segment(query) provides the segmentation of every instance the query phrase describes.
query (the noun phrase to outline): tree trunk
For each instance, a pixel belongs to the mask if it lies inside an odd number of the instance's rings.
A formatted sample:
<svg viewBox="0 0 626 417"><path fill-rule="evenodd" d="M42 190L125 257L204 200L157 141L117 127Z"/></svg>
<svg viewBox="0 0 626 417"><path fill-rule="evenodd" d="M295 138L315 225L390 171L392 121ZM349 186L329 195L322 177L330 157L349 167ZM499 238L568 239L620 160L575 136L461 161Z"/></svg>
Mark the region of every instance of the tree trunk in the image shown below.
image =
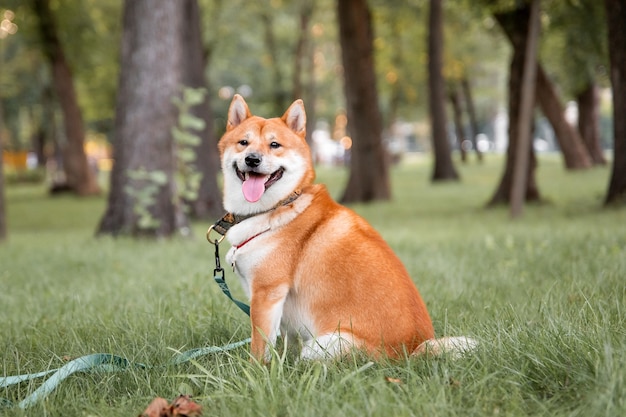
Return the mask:
<svg viewBox="0 0 626 417"><path fill-rule="evenodd" d="M453 113L453 117L455 128L455 133L461 157L461 162L466 163L467 161L467 153L464 147L464 142L466 139L464 129L460 93L457 83L451 83L449 87L448 97L452 107Z"/></svg>
<svg viewBox="0 0 626 417"><path fill-rule="evenodd" d="M294 56L294 64L292 100L303 99L305 103L307 115L306 132L306 142L312 147L312 134L315 129L316 119L315 92L315 75L313 61L313 45L310 38L310 25L314 9L314 0L306 0L301 3L299 10L299 19L300 23L299 32L299 36L296 44Z"/></svg>
<svg viewBox="0 0 626 417"><path fill-rule="evenodd" d="M192 164L194 170L201 173L202 177L196 199L192 201L186 201L190 216L197 218L205 218L217 216L222 212L221 193L217 183L217 176L220 165L213 123L213 113L210 103L210 95L206 94L202 103L193 107L192 114L205 121L205 128L197 133L201 139L201 143L195 147L196 159ZM184 23L182 48L184 64L183 85L194 88L207 88L207 81L205 75L207 64L202 42L202 36L199 5L197 0L183 0Z"/></svg>
<svg viewBox="0 0 626 417"><path fill-rule="evenodd" d="M294 63L292 99L294 100L303 98L305 87L304 89L303 73L304 63L310 40L309 37L310 32L309 28L313 9L313 3L305 0L301 5L299 12L299 26L298 36L294 52Z"/></svg>
<svg viewBox="0 0 626 417"><path fill-rule="evenodd" d="M483 154L478 147L477 138L479 131L478 123L475 108L472 92L471 86L468 78L465 75L461 80L461 85L468 115L471 135L471 142L476 155L479 162L482 162L483 158Z"/></svg>
<svg viewBox="0 0 626 417"><path fill-rule="evenodd" d="M536 93L538 102L543 113L549 121L553 128L564 159L565 165L567 169L586 169L591 167L591 158L577 130L565 119L564 108L560 100L553 83L550 80L541 65L538 65L537 72Z"/></svg>
<svg viewBox="0 0 626 417"><path fill-rule="evenodd" d="M373 31L370 11L366 0L337 0L340 39L344 72L344 86L347 105L348 129L353 141L351 150L350 173L347 186L341 199L344 202L364 202L389 199L391 194L388 170L388 159L382 141L382 120L378 103L373 52Z"/></svg>
<svg viewBox="0 0 626 417"><path fill-rule="evenodd" d="M125 0L124 7L120 76L116 106L114 155L115 163L112 170L108 206L99 226L98 234L130 234L134 236L163 237L172 235L184 225L184 217L177 202L174 178L175 163L171 130L176 123L176 109L171 100L178 93L182 78L182 64L183 2L164 0Z"/></svg>
<svg viewBox="0 0 626 417"><path fill-rule="evenodd" d="M605 201L605 205L617 205L622 206L626 205L626 117L623 117L626 113L626 24L626 3L622 0L605 0L609 42L610 75L613 93L613 119L614 141L614 156L611 176Z"/></svg>
<svg viewBox="0 0 626 417"><path fill-rule="evenodd" d="M520 89L521 93L518 118L517 139L513 171L510 202L511 208L511 216L515 218L521 216L524 203L528 168L530 164L529 151L533 146L531 126L533 118L533 110L535 102L534 89L536 85L538 40L540 28L540 0L533 0L530 6L530 14L528 20L528 28L524 48L524 56L523 71Z"/></svg>
<svg viewBox="0 0 626 417"><path fill-rule="evenodd" d="M565 118L564 110L555 87L545 72L540 63L538 63L536 82L535 100L539 105L542 111L552 126L564 159L565 165L567 169L585 169L591 167L591 160L576 129L569 124ZM511 13L498 13L495 16L504 32L512 43L514 49L520 46L513 38L515 34L513 32L520 23L511 18Z"/></svg>
<svg viewBox="0 0 626 417"><path fill-rule="evenodd" d="M500 25L509 27L504 31L510 31L510 39L513 45L513 53L510 65L508 86L509 92L509 123L508 130L509 140L504 172L496 191L487 205L492 206L510 203L513 184L513 173L518 150L520 107L522 99L522 81L524 70L524 63L526 59L526 45L530 12L528 5L510 12L494 15ZM529 159L526 170L524 199L528 202L541 200L535 177L536 161L531 143L526 149Z"/></svg>
<svg viewBox="0 0 626 417"><path fill-rule="evenodd" d="M601 145L600 137L599 116L599 95L598 88L594 81L590 80L586 87L580 92L576 96L578 108L578 130L585 146L589 154L594 165L606 165L606 160Z"/></svg>
<svg viewBox="0 0 626 417"><path fill-rule="evenodd" d="M400 83L397 76L392 80L387 80L392 84L391 89L387 113L383 123L383 130L391 131L393 125L396 121L398 112L402 99L402 83ZM393 46L391 50L391 65L397 72L397 68L401 68L404 62L404 53L401 39L402 29L398 19L391 19L388 24L391 26L390 41Z"/></svg>
<svg viewBox="0 0 626 417"><path fill-rule="evenodd" d="M274 18L275 11L269 7L263 7L260 15L262 24L263 24L265 44L270 62L269 66L272 72L273 97L272 98L274 108L271 114L282 114L289 105L289 97L284 88L284 76L282 71L280 62L279 51L274 30L275 25Z"/></svg>
<svg viewBox="0 0 626 417"><path fill-rule="evenodd" d="M33 8L39 20L39 29L43 45L43 51L51 66L52 79L63 114L67 142L63 148L63 164L67 185L79 195L89 195L98 194L100 191L94 171L90 168L84 150L84 143L85 131L81 111L79 107L74 87L72 74L57 33L56 23L49 4L49 0L33 0Z"/></svg>
<svg viewBox="0 0 626 417"><path fill-rule="evenodd" d="M434 157L434 163L432 181L458 180L459 176L452 162L450 145L447 133L445 107L445 87L442 73L443 57L443 21L442 0L430 0L429 25L428 48L429 104L431 123L431 132Z"/></svg>

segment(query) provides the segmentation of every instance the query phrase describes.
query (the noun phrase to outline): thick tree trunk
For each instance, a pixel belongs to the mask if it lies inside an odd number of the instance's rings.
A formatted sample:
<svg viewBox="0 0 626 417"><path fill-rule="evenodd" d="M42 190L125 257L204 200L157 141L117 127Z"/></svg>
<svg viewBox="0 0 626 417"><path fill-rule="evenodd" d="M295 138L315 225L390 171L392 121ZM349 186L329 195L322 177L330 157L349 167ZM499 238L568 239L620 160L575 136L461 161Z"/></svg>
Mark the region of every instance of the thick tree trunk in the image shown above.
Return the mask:
<svg viewBox="0 0 626 417"><path fill-rule="evenodd" d="M626 116L626 68L626 23L626 3L622 0L605 0L606 13L608 26L610 69L610 75L613 93L613 111L614 151L612 172L605 201L605 205L617 205L622 206L626 205Z"/></svg>
<svg viewBox="0 0 626 417"><path fill-rule="evenodd" d="M185 201L193 218L205 218L217 216L222 212L221 193L217 183L217 176L220 165L213 123L213 113L210 102L210 95L206 94L202 103L192 108L192 114L205 121L205 128L197 133L201 139L201 143L195 148L196 158L193 164L194 170L200 172L202 176L196 199L192 201ZM202 36L199 5L197 0L183 0L184 23L183 40L182 44L184 65L183 85L194 88L207 88L207 81L205 75L207 64L202 42Z"/></svg>
<svg viewBox="0 0 626 417"><path fill-rule="evenodd" d="M131 234L137 236L166 237L173 234L186 224L177 201L174 178L175 163L171 130L176 122L177 111L171 100L178 93L182 79L182 48L183 16L182 2L165 0L125 0L124 7L120 78L116 108L114 154L115 163L111 175L111 183L107 210L99 226L98 234Z"/></svg>
<svg viewBox="0 0 626 417"><path fill-rule="evenodd" d="M382 141L382 121L378 103L373 53L373 32L371 16L366 0L337 0L340 38L344 76L344 85L347 104L348 130L354 142L351 150L350 173L347 186L341 199L344 202L363 202L389 199L391 194L388 171L388 159Z"/></svg>
<svg viewBox="0 0 626 417"><path fill-rule="evenodd" d="M39 19L39 26L44 52L51 66L52 79L63 114L67 142L63 148L63 164L67 185L79 195L87 195L98 194L100 191L94 171L89 166L84 149L85 130L81 111L78 104L71 71L58 36L56 24L48 0L33 0L33 8Z"/></svg>
<svg viewBox="0 0 626 417"><path fill-rule="evenodd" d="M470 139L478 160L481 163L483 159L483 155L478 146L477 141L477 137L479 133L478 123L475 108L472 92L471 86L468 78L464 76L461 80L461 86L462 88L469 120L471 139Z"/></svg>
<svg viewBox="0 0 626 417"><path fill-rule="evenodd" d="M522 81L526 56L526 45L530 10L527 6L510 12L494 15L501 26L507 26L513 46L513 53L510 66L509 79L509 97L508 101L509 111L509 125L508 129L509 141L504 172L497 188L487 206L492 206L510 203L513 184L513 175L515 164L519 150L518 141L520 136L519 127L522 97ZM525 148L529 159L525 170L526 176L525 181L526 185L524 195L525 201L529 202L541 200L535 177L536 161L531 143Z"/></svg>
<svg viewBox="0 0 626 417"><path fill-rule="evenodd" d="M564 159L566 169L586 169L591 167L591 158L576 128L569 123L565 118L564 108L560 100L553 83L550 80L541 65L538 65L537 72L536 93L538 102L543 113L549 121L553 128Z"/></svg>
<svg viewBox="0 0 626 417"><path fill-rule="evenodd" d="M597 85L591 79L585 88L576 95L578 107L578 130L594 165L606 165L606 160L601 145L600 137L599 116L599 94Z"/></svg>
<svg viewBox="0 0 626 417"><path fill-rule="evenodd" d="M447 125L445 109L445 87L442 73L443 57L443 19L442 0L430 0L429 23L428 50L429 98L432 143L434 155L434 163L432 181L458 180L459 176L452 162L451 151L447 133Z"/></svg>
<svg viewBox="0 0 626 417"><path fill-rule="evenodd" d="M467 153L464 147L464 141L466 140L463 121L461 102L460 91L456 83L452 83L449 88L448 96L453 112L453 117L455 128L455 133L461 157L461 162L466 163L467 161Z"/></svg>

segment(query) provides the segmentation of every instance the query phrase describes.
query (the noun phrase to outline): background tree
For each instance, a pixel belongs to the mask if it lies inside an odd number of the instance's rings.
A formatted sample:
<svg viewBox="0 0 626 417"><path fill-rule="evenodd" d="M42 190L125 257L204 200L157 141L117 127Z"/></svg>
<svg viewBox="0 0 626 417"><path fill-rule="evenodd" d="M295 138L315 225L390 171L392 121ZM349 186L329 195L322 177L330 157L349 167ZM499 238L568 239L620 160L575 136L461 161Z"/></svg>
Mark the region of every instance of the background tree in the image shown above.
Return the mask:
<svg viewBox="0 0 626 417"><path fill-rule="evenodd" d="M179 92L182 79L183 39L183 2L173 2L166 0L127 0L124 4L121 68L115 119L114 165L111 173L110 190L107 209L98 228L98 234L127 234L160 237L172 235L184 225L184 216L178 205L174 177L175 166L171 128L175 125L177 113L171 99Z"/></svg>
<svg viewBox="0 0 626 417"><path fill-rule="evenodd" d="M543 113L549 121L553 129L561 151L566 169L585 169L591 167L592 163L589 153L582 140L578 130L567 121L565 117L564 107L557 93L556 89L543 68L542 65L538 64L536 82L535 86L537 101Z"/></svg>
<svg viewBox="0 0 626 417"><path fill-rule="evenodd" d="M442 0L430 0L428 47L429 100L432 142L434 157L433 173L431 179L434 181L457 180L459 177L452 161L450 145L447 132L447 123L445 109L445 86L442 73L443 51L443 19Z"/></svg>
<svg viewBox="0 0 626 417"><path fill-rule="evenodd" d="M532 129L533 111L535 99L535 92L533 88L536 84L537 72L537 61L538 41L540 29L540 0L532 0L529 13L527 33L525 43L525 59L523 63L521 86L520 85L521 94L519 108L519 112L517 116L517 130L516 157L514 162L510 202L512 217L517 217L521 215L526 192L526 185L529 162L529 151L533 146Z"/></svg>
<svg viewBox="0 0 626 417"><path fill-rule="evenodd" d="M566 169L585 169L591 167L591 159L576 128L568 123L565 117L564 108L555 85L550 79L546 73L542 65L538 63L536 82L535 88L536 102L552 126L562 154ZM517 23L508 18L506 12L502 12L495 15L501 28L509 39L513 48L520 48L525 46L513 38L516 30L519 30Z"/></svg>
<svg viewBox="0 0 626 417"><path fill-rule="evenodd" d="M467 75L464 75L461 80L462 95L464 99L468 116L470 129L470 140L474 151L479 162L483 162L483 153L479 147L477 141L477 137L480 132L472 90L471 83Z"/></svg>
<svg viewBox="0 0 626 417"><path fill-rule="evenodd" d="M290 97L287 89L284 83L285 75L283 72L283 67L280 63L281 58L279 53L280 49L275 31L277 24L275 20L275 10L268 4L262 4L266 2L260 2L259 12L260 20L263 26L265 44L266 48L266 55L271 69L273 90L272 99L273 107L272 114L282 114L289 105L289 101Z"/></svg>
<svg viewBox="0 0 626 417"><path fill-rule="evenodd" d="M526 4L521 4L517 8L501 12L495 14L495 18L504 29L512 43L512 55L509 69L508 102L509 123L508 130L508 136L509 140L506 155L506 160L503 174L495 192L488 204L490 206L511 203L514 176L514 172L518 158L517 152L525 152L529 153L525 169L526 178L522 181L525 185L524 201L537 201L541 199L535 178L536 161L533 148L532 141L528 140L526 149L521 149L518 145L520 137L520 119L524 71L526 60L531 58L527 56L527 49L530 15L530 7ZM526 88L534 89L536 85L526 85Z"/></svg>
<svg viewBox="0 0 626 417"><path fill-rule="evenodd" d="M546 5L546 12L549 16L545 39L542 47L541 60L550 71L550 78L555 79L566 98L576 100L578 115L577 126L581 139L594 165L602 165L607 162L603 153L599 119L600 112L599 101L599 89L609 84L605 69L608 64L606 23L603 3L593 0L580 0L575 2L550 1Z"/></svg>
<svg viewBox="0 0 626 417"><path fill-rule="evenodd" d="M215 133L210 95L207 90L200 104L193 107L190 112L195 116L204 121L204 127L197 133L200 139L200 143L192 148L195 153L194 161L190 164L192 169L201 175L195 197L185 201L190 215L196 218L204 218L218 215L222 212L221 193L217 183L217 174L219 170L219 158L217 150L217 139ZM207 80L205 74L207 66L207 56L203 45L201 15L197 0L183 0L183 6L184 20L182 45L183 49L184 71L182 83L186 87L207 89Z"/></svg>
<svg viewBox="0 0 626 417"><path fill-rule="evenodd" d="M593 78L589 78L585 87L580 90L576 96L578 115L577 127L585 146L594 165L605 165L607 162L603 152L600 131L599 115L600 111L600 94L598 85Z"/></svg>
<svg viewBox="0 0 626 417"><path fill-rule="evenodd" d="M452 2L454 3L444 3L444 36L443 73L448 89L448 97L450 101L457 140L462 162L466 162L470 143L478 161L482 161L482 152L478 149L477 136L481 131L479 124L473 89L475 74L486 72L486 64L479 58L487 55L483 52L483 48L493 48L494 44L483 22L488 21L490 16L485 15L485 10L476 4ZM491 74L492 81L500 78ZM465 140L464 147L460 146Z"/></svg>
<svg viewBox="0 0 626 417"><path fill-rule="evenodd" d="M350 157L350 172L348 182L341 200L345 202L363 202L389 199L391 195L388 170L388 161L382 140L382 120L379 107L374 67L373 44L373 31L371 14L366 0L337 0L338 19L344 76L344 88L347 106L348 131L352 137L352 145Z"/></svg>
<svg viewBox="0 0 626 417"><path fill-rule="evenodd" d="M453 118L455 130L455 134L462 162L467 163L467 154L464 142L467 140L465 133L465 125L463 119L462 96L460 88L457 82L448 82L448 98L452 108Z"/></svg>
<svg viewBox="0 0 626 417"><path fill-rule="evenodd" d="M95 173L89 166L84 149L85 130L82 115L75 90L72 73L62 45L59 39L55 18L50 7L49 0L33 0L33 8L39 20L39 29L41 37L43 51L50 64L53 84L62 110L67 143L63 147L63 168L65 173L67 185L79 195L92 195L100 192Z"/></svg>
<svg viewBox="0 0 626 417"><path fill-rule="evenodd" d="M626 116L626 68L626 24L626 4L620 0L605 0L606 14L607 18L611 81L613 89L613 108L614 152L611 177L605 200L605 205L626 205Z"/></svg>
<svg viewBox="0 0 626 417"><path fill-rule="evenodd" d="M303 99L306 104L307 121L306 128L306 141L312 146L312 133L315 128L316 111L315 100L315 77L313 53L314 49L312 44L311 25L313 14L315 10L315 0L304 0L300 2L298 12L299 26L297 39L294 51L293 84L292 100Z"/></svg>

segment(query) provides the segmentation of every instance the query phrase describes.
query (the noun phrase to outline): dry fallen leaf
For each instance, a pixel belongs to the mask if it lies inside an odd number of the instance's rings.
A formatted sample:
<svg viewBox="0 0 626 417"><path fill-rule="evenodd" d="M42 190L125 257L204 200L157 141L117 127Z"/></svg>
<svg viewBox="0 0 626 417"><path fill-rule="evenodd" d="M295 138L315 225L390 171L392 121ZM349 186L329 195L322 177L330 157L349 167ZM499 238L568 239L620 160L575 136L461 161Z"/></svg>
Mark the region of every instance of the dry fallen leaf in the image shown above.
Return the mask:
<svg viewBox="0 0 626 417"><path fill-rule="evenodd" d="M171 416L192 417L200 416L202 413L202 407L190 399L192 398L188 395L181 395L176 398L170 407Z"/></svg>
<svg viewBox="0 0 626 417"><path fill-rule="evenodd" d="M168 417L168 402L163 398L157 397L152 401L146 409L139 417Z"/></svg>
<svg viewBox="0 0 626 417"><path fill-rule="evenodd" d="M404 382L402 380L398 378L395 378L387 376L386 375L385 379L387 382L400 385L401 384Z"/></svg>
<svg viewBox="0 0 626 417"><path fill-rule="evenodd" d="M153 400L146 409L139 417L197 417L202 415L202 407L193 401L189 395L179 395L170 405L165 399L158 397Z"/></svg>

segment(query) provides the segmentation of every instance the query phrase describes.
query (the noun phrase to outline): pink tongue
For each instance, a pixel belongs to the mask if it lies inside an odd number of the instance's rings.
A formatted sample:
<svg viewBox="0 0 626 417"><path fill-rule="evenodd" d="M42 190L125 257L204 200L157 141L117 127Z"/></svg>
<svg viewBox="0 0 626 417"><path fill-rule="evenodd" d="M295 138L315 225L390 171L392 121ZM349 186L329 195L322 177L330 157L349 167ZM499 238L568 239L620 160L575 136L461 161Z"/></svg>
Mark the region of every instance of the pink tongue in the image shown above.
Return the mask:
<svg viewBox="0 0 626 417"><path fill-rule="evenodd" d="M259 176L251 174L247 180L243 182L242 190L245 198L248 202L256 202L260 199L263 194L265 190L265 176Z"/></svg>

